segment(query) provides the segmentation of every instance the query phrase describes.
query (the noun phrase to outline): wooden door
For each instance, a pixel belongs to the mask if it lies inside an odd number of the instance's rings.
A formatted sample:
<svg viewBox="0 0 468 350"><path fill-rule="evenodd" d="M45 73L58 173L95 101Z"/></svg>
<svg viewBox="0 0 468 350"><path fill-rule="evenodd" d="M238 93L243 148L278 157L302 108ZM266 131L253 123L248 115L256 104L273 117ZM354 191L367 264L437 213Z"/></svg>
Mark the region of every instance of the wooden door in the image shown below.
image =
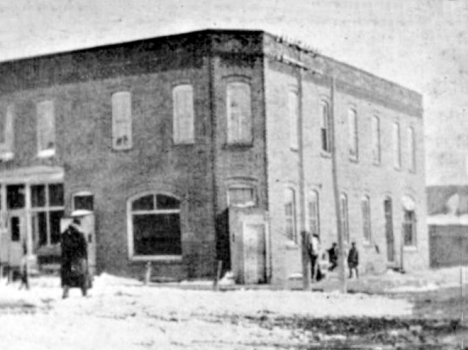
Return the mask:
<svg viewBox="0 0 468 350"><path fill-rule="evenodd" d="M392 199L388 198L384 200L385 223L385 228L387 247L387 258L388 262L394 262L395 260L394 234L393 226L392 203Z"/></svg>

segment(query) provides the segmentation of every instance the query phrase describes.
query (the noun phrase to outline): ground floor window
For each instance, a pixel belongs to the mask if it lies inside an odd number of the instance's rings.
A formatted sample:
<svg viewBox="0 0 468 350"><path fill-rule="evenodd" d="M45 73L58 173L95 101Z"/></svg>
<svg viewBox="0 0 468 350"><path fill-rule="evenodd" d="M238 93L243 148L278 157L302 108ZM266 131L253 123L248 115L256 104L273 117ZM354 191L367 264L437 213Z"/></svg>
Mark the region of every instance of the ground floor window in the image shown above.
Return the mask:
<svg viewBox="0 0 468 350"><path fill-rule="evenodd" d="M145 194L131 200L129 207L130 225L130 241L132 256L137 257L162 256L182 255L181 240L180 207L180 201L174 197L162 194L153 193L149 194Z"/></svg>
<svg viewBox="0 0 468 350"><path fill-rule="evenodd" d="M404 238L404 245L407 246L416 246L416 216L414 210L404 210L404 220L403 224Z"/></svg>
<svg viewBox="0 0 468 350"><path fill-rule="evenodd" d="M60 242L60 223L61 219L64 215L64 191L63 184L38 184L30 186L31 209L32 229L32 235L34 247L37 248L43 246L56 244Z"/></svg>
<svg viewBox="0 0 468 350"><path fill-rule="evenodd" d="M255 205L255 193L254 188L247 186L231 186L228 191L228 205L240 207L253 206Z"/></svg>

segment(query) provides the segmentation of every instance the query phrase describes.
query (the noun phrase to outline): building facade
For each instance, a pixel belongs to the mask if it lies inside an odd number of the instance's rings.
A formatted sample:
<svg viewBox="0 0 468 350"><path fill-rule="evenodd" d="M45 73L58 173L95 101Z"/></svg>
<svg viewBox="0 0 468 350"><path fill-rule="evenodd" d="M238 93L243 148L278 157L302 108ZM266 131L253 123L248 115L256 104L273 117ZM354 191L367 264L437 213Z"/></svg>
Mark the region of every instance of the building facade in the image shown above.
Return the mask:
<svg viewBox="0 0 468 350"><path fill-rule="evenodd" d="M428 266L422 99L419 94L261 31L207 30L196 32L0 63L0 159L0 177L3 247L25 241L31 254L58 242L60 217L74 209L89 209L95 213L98 270L127 275L141 274L147 261L152 261L153 275L176 279L214 276L220 260L224 270L231 269L234 255L243 255L244 272L256 265L257 274L243 281L282 284L292 275L301 271L301 230L318 233L325 248L338 240L332 174L332 145L336 148L341 224L347 241L356 241L362 257L361 270L370 273L401 262L409 270ZM241 239L240 251L233 251Z"/></svg>

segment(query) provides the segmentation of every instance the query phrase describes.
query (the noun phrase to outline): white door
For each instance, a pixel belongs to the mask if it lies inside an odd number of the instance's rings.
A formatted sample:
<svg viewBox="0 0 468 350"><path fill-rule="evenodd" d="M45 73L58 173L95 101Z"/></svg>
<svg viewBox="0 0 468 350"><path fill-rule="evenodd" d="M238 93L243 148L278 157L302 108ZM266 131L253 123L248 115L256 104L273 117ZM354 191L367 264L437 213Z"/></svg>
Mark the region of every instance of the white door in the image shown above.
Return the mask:
<svg viewBox="0 0 468 350"><path fill-rule="evenodd" d="M243 228L243 238L244 284L257 284L266 282L266 256L265 233L265 224L261 223L244 223Z"/></svg>

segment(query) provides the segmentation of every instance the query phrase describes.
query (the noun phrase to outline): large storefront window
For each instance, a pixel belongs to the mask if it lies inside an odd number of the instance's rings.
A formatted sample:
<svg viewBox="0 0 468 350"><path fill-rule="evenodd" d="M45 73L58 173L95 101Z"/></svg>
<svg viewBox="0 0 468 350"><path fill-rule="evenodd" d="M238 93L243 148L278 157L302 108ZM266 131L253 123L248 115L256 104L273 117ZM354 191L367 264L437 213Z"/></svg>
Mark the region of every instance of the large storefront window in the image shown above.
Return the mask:
<svg viewBox="0 0 468 350"><path fill-rule="evenodd" d="M32 232L33 241L35 248L46 245L59 243L60 239L60 220L64 214L64 190L62 184L39 184L30 186L31 206Z"/></svg>
<svg viewBox="0 0 468 350"><path fill-rule="evenodd" d="M180 256L182 253L181 243L180 212L180 201L173 197L161 194L150 193L152 194L145 194L131 201L129 206L131 222L130 235L131 254L133 257L170 256Z"/></svg>

